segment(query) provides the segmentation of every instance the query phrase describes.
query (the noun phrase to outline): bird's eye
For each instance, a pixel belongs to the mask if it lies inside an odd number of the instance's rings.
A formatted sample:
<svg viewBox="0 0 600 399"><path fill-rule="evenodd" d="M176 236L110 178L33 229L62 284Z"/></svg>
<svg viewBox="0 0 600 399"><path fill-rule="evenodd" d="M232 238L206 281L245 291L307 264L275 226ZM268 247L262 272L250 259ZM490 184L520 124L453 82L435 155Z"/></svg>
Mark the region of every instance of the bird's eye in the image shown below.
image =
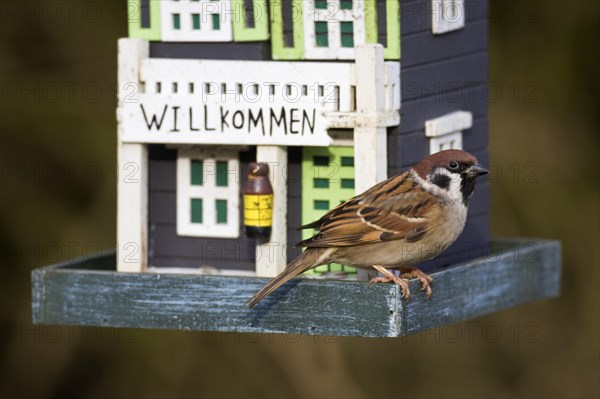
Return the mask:
<svg viewBox="0 0 600 399"><path fill-rule="evenodd" d="M456 170L460 167L459 166L458 162L454 161L450 161L448 164L448 167L452 170Z"/></svg>

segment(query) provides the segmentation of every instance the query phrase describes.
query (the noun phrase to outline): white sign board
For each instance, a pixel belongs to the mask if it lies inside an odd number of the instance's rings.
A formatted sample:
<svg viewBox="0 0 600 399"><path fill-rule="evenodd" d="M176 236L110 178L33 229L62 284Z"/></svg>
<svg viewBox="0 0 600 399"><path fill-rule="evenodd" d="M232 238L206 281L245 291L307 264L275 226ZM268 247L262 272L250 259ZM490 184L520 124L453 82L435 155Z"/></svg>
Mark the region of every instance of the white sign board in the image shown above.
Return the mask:
<svg viewBox="0 0 600 399"><path fill-rule="evenodd" d="M328 146L332 141L326 130L333 126L328 122L327 113L349 113L355 111L354 96L354 63L322 63L298 62L144 59L141 63L140 82L120 82L120 86L127 85L119 101L119 117L122 129L120 138L121 142L156 143L277 145L299 145Z"/></svg>

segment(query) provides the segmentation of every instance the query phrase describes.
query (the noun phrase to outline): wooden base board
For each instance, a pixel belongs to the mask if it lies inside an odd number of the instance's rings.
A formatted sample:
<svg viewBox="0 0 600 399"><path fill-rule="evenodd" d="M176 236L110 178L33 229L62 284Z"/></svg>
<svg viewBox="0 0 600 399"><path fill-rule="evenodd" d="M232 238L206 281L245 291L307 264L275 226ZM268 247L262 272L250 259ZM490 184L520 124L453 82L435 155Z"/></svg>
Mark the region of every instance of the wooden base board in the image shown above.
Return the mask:
<svg viewBox="0 0 600 399"><path fill-rule="evenodd" d="M561 254L559 241L513 239L493 241L490 256L439 270L433 273L433 296L427 301L417 281L411 279L410 288L413 295L408 303L400 298L398 286L391 284L378 284L371 286L364 282L327 280L297 279L290 281L250 311L244 303L267 282L266 278L250 277L116 272L114 253L36 269L32 273L32 315L34 323L133 328L261 333L284 333L341 336L395 337L418 332L488 314L530 302L558 296L560 291Z"/></svg>

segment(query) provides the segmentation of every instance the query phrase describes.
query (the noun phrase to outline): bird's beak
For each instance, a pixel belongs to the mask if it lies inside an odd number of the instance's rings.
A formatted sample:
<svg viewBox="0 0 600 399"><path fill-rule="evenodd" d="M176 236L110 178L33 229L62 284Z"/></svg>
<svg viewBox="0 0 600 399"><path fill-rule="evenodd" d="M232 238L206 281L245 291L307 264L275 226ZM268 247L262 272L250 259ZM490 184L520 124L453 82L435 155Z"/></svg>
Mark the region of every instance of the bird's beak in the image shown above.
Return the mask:
<svg viewBox="0 0 600 399"><path fill-rule="evenodd" d="M482 175L488 174L489 172L488 170L478 163L477 163L471 167L467 170L467 175L471 178L475 178Z"/></svg>

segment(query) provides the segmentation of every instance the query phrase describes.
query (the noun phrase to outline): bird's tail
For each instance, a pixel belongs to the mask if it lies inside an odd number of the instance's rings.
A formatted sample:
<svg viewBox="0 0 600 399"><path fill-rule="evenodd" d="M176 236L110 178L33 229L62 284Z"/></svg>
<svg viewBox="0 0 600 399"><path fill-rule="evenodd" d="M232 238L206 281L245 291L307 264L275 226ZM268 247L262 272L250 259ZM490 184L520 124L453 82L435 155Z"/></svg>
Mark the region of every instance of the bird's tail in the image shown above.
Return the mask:
<svg viewBox="0 0 600 399"><path fill-rule="evenodd" d="M322 264L331 251L331 249L313 248L315 249L308 249L295 259L277 276L270 281L247 302L247 307L250 309L272 292L291 279L303 272L311 268Z"/></svg>

